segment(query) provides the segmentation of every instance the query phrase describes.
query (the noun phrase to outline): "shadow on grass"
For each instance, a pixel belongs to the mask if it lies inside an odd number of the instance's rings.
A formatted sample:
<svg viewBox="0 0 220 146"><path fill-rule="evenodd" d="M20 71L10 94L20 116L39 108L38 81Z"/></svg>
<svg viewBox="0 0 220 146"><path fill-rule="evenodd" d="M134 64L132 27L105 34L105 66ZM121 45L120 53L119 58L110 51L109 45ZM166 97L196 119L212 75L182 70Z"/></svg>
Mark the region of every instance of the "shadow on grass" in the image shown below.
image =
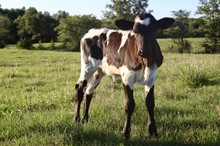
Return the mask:
<svg viewBox="0 0 220 146"><path fill-rule="evenodd" d="M122 135L120 136L119 136L115 134L114 133L97 130L84 130L84 128L79 124L74 125L65 130L64 143L66 145L90 145L111 146L123 145L124 146L136 146L141 145L139 146L148 145L154 146L163 145L171 145L171 143L161 143L155 139L144 139L138 138L140 139L135 139L127 140L123 139Z"/></svg>
<svg viewBox="0 0 220 146"><path fill-rule="evenodd" d="M147 146L145 145L154 146L174 146L191 145L196 146L205 145L203 144L192 142L187 142L187 143L180 139L179 141L171 140L166 140L158 138L159 139L147 137L130 138L132 139L128 140L123 139L122 135L115 135L117 134L111 132L107 132L104 130L92 130L84 129L83 125L79 124L74 124L66 129L65 128L64 141L64 145L91 145L110 146L108 145L115 146L122 146L120 145L127 146ZM209 145L219 145L219 141L215 143L209 143ZM186 123L187 125L191 125L193 123Z"/></svg>
<svg viewBox="0 0 220 146"><path fill-rule="evenodd" d="M83 145L84 146L88 145L113 146L143 146L147 145L154 146L172 146L191 145L196 146L205 145L200 143L194 142L185 142L184 139L179 138L177 139L172 139L172 137L168 137L161 134L162 138L157 139L148 137L140 136L135 136L128 140L123 139L121 134L113 133L116 131L111 131L108 129L100 129L95 126L84 125L80 123L71 122L67 119L59 122L44 124L40 123L36 123L16 133L12 133L6 137L0 137L0 142L9 141L13 139L18 139L24 136L30 137L35 133L51 136L55 133L60 133L60 135L63 135L63 145L75 145L79 146ZM195 127L196 120L189 122L185 122L181 123L182 128L190 127L189 128ZM164 130L170 131L170 129L180 128L181 126L177 124L170 126L163 125L167 127ZM207 142L208 145L218 146L220 142L219 138L218 141L212 142ZM202 128L202 127L207 126L200 123L197 125Z"/></svg>

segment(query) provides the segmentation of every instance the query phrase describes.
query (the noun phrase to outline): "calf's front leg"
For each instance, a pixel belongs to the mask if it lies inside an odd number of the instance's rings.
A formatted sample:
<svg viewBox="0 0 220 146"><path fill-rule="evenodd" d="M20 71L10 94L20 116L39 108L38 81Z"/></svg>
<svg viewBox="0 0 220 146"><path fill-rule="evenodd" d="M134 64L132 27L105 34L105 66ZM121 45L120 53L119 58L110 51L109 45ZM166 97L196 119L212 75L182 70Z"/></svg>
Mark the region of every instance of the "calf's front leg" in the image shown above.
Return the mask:
<svg viewBox="0 0 220 146"><path fill-rule="evenodd" d="M133 96L133 89L129 89L131 88L127 85L125 85L123 84L125 95L125 113L126 115L125 120L125 124L123 130L123 134L126 139L129 139L130 138L131 124L131 117L135 107L135 102Z"/></svg>
<svg viewBox="0 0 220 146"><path fill-rule="evenodd" d="M145 101L148 112L148 128L150 136L153 136L157 137L158 135L157 131L156 124L154 116L155 98L154 100L154 86L148 91L150 92L147 92L146 100Z"/></svg>

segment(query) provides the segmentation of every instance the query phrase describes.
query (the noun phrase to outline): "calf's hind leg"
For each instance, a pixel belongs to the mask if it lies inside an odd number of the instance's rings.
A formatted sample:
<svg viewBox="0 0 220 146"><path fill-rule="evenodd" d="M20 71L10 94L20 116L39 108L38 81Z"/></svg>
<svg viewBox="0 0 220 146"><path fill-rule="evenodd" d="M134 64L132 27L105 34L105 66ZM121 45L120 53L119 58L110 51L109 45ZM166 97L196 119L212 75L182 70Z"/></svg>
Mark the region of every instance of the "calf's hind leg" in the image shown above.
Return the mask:
<svg viewBox="0 0 220 146"><path fill-rule="evenodd" d="M90 80L87 88L84 95L84 99L83 114L83 121L81 122L88 122L89 116L88 111L89 113L89 108L90 104L95 88L97 87L101 80L104 75L104 74L99 68L93 75L92 79Z"/></svg>
<svg viewBox="0 0 220 146"><path fill-rule="evenodd" d="M82 68L79 79L76 85L75 86L76 93L75 98L75 120L76 122L80 122L80 106L83 99L84 94L87 84L89 80L93 74L95 72L96 68L90 68L90 70L88 71L89 70L85 70L88 68L90 67L86 66L85 67L86 69L84 70Z"/></svg>
<svg viewBox="0 0 220 146"><path fill-rule="evenodd" d="M80 106L83 99L84 91L85 86L86 88L87 82L86 80L82 81L81 81L77 84L75 86L76 93L75 98L75 118L74 118L76 122L80 122Z"/></svg>

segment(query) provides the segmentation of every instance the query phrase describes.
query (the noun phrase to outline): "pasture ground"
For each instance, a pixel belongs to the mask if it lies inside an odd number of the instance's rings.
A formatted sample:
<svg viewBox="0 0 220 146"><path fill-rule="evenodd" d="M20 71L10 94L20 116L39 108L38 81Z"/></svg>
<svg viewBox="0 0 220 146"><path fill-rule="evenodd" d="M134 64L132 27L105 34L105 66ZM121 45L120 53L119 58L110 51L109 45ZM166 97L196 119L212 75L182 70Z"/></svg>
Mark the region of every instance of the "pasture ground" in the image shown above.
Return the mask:
<svg viewBox="0 0 220 146"><path fill-rule="evenodd" d="M51 51L21 50L12 47L9 49L0 49L0 145L32 145L73 145L77 146L94 145L106 146L113 145L156 145L154 146L163 145L171 146L182 145L207 145L220 146L220 55L186 54L172 54L164 53L164 63L158 70L158 76L155 88L156 105L155 112L159 136L158 140L149 137L147 131L147 114L144 102L144 96L143 87L139 85L135 85L135 95L136 107L132 119L132 124L131 139L127 141L122 139L121 133L124 125L124 92L119 79L113 91L113 83L109 77L104 77L97 89L91 103L89 124L80 124L73 122L74 100L74 86L77 80L80 70L80 53Z"/></svg>

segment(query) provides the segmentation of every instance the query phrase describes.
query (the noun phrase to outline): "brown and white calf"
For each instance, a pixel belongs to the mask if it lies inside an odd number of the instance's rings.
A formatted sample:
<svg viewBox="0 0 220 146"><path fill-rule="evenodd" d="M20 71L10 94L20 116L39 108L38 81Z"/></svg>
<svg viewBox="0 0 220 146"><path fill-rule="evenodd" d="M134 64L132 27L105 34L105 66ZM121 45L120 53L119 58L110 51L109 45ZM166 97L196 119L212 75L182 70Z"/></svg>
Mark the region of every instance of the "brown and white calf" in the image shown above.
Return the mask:
<svg viewBox="0 0 220 146"><path fill-rule="evenodd" d="M103 76L106 74L110 76L121 76L125 94L125 123L123 131L125 138L129 138L131 129L131 116L135 107L135 103L133 95L133 87L136 82L145 86L146 98L146 106L148 110L148 125L150 136L157 136L157 131L154 116L154 86L156 79L156 74L157 68L163 63L163 57L159 46L156 40L155 31L158 29L165 29L172 25L175 19L170 18L164 18L157 20L150 14L141 14L136 17L134 22L121 19L116 21L115 23L119 30L105 29L107 28L89 30L81 39L81 69L80 76L76 85L75 110L75 121L80 122L80 105L84 97L83 116L82 121L87 122L89 117L88 112L93 93Z"/></svg>

